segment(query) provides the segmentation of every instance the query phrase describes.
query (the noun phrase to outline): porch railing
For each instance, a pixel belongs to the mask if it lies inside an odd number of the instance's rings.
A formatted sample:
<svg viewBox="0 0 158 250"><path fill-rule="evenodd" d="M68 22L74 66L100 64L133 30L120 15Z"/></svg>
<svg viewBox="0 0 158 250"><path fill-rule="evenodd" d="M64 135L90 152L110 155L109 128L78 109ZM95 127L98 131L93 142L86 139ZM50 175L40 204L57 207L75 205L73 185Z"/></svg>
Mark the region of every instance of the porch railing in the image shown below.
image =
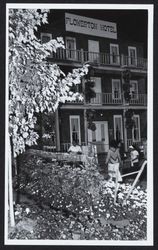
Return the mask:
<svg viewBox="0 0 158 250"><path fill-rule="evenodd" d="M51 56L50 57L54 59L60 60L64 60L73 61L80 63L84 63L88 61L92 63L92 64L112 66L124 66L134 68L147 69L147 60L144 58L138 57L136 58L127 56L122 54L120 55L116 55L107 53L99 52L94 52L84 51L83 49L79 50L61 49L57 49L56 53L53 52Z"/></svg>
<svg viewBox="0 0 158 250"><path fill-rule="evenodd" d="M91 98L89 104L98 105L106 104L113 105L113 104L117 105L123 104L123 94L117 95L112 94L114 93L96 93L96 97L95 98ZM145 94L138 94L136 95L132 95L132 97L129 103L129 104L134 105L147 105L147 95Z"/></svg>
<svg viewBox="0 0 158 250"><path fill-rule="evenodd" d="M133 141L133 139L127 139L127 148L128 150L129 146L134 144L138 146L140 146L142 143L143 139L142 137L140 141Z"/></svg>
<svg viewBox="0 0 158 250"><path fill-rule="evenodd" d="M61 143L61 152L68 152L68 150L71 145L71 143L69 142L65 143ZM86 146L86 143L85 142L81 142L81 146Z"/></svg>

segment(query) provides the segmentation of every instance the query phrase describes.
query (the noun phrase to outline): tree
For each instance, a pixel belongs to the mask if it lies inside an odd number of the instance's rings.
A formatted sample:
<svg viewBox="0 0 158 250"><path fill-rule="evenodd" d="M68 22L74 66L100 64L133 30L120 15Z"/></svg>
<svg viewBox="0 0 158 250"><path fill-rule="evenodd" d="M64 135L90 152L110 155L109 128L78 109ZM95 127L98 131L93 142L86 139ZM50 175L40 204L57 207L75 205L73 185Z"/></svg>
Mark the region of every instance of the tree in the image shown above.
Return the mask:
<svg viewBox="0 0 158 250"><path fill-rule="evenodd" d="M78 93L73 93L70 89L72 85L80 84L82 78L88 71L88 65L85 65L81 68L74 69L72 72L65 75L63 71L59 68L57 64L48 63L47 58L52 52L56 52L57 48L64 48L64 43L61 37L50 41L44 44L36 37L35 32L38 31L38 26L47 23L47 18L49 10L25 9L9 9L9 62L8 60L9 82L9 148L11 144L14 157L25 151L25 147L26 145L30 146L37 143L38 135L34 130L34 127L36 123L35 113L39 113L45 111L50 112L56 110L60 102L72 101L78 98L82 99L83 97ZM9 182L10 187L13 186ZM14 221L12 221L12 225L14 225Z"/></svg>

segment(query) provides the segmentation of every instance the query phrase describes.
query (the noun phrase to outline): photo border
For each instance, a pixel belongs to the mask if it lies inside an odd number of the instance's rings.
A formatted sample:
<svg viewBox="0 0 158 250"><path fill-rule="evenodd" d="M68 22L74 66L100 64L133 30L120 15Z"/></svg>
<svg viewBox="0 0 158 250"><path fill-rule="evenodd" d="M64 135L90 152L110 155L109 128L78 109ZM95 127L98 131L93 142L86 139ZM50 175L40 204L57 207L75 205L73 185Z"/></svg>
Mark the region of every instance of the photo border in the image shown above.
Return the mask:
<svg viewBox="0 0 158 250"><path fill-rule="evenodd" d="M72 8L75 9L84 9L88 7L88 9L102 9L106 7L106 10L117 10L121 9L130 10L148 10L148 50L147 48L148 56L147 55L148 63L148 71L147 75L148 89L148 105L147 112L148 110L147 120L148 130L147 135L148 141L147 139L148 157L148 161L147 176L148 180L147 193L148 206L147 211L147 221L148 219L147 228L147 240L142 241L117 241L106 241L102 240L98 242L90 240L86 241L85 240L81 241L57 240L43 240L41 243L41 240L9 240L7 236L8 236L8 215L7 211L8 203L8 192L7 159L8 158L7 151L8 147L7 138L7 128L5 134L5 223L5 227L4 231L5 235L5 245L55 245L63 246L68 245L75 245L86 246L90 245L97 246L145 246L152 246L154 241L153 236L153 171L150 170L153 169L153 29L154 25L153 24L154 8L153 4L99 4L101 3L95 4L70 4L66 3L61 5L61 3L57 4L54 3L50 4L36 4L38 3L31 4L7 3L6 6L6 70L6 99L5 104L6 108L5 113L6 114L5 125L6 129L8 126L8 63L8 25L8 8L38 8L44 8L51 9L49 8L62 9Z"/></svg>

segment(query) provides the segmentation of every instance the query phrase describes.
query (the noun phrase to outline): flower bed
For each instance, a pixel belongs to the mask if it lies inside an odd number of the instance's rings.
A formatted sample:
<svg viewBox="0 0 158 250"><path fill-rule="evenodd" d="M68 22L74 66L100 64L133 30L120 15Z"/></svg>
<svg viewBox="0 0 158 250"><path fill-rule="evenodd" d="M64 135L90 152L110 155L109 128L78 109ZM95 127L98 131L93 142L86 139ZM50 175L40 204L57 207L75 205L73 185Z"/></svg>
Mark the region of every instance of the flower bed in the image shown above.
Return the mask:
<svg viewBox="0 0 158 250"><path fill-rule="evenodd" d="M16 216L16 221L18 222L28 218L36 222L32 233L27 234L27 238L42 239L81 239L91 240L95 239L102 240L141 240L146 239L146 204L147 196L145 188L137 186L128 200L126 205L122 206L123 201L131 185L132 184L126 183L120 185L118 196L118 202L114 206L114 193L115 183L106 181L103 176L99 173L96 165L89 166L81 168L79 167L73 168L68 165L59 165L53 162L48 162L40 156L26 155L21 163L20 182L20 191L36 202L31 204L20 203L21 211ZM24 238L20 233L11 232L9 237L19 239Z"/></svg>

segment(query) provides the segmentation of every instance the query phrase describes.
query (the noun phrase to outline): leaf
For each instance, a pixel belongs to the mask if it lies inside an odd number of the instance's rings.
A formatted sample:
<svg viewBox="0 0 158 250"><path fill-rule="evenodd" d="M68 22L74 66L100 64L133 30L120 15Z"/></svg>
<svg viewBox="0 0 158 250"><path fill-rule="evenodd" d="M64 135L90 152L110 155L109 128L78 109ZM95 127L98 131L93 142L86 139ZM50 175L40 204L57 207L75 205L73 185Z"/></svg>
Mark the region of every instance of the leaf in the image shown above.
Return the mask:
<svg viewBox="0 0 158 250"><path fill-rule="evenodd" d="M100 220L100 221L103 226L106 226L108 223L109 222L102 217L98 219Z"/></svg>
<svg viewBox="0 0 158 250"><path fill-rule="evenodd" d="M80 234L76 233L73 233L72 236L73 240L80 240Z"/></svg>
<svg viewBox="0 0 158 250"><path fill-rule="evenodd" d="M119 228L123 228L129 225L130 224L128 219L124 219L119 221L110 220L109 223Z"/></svg>

